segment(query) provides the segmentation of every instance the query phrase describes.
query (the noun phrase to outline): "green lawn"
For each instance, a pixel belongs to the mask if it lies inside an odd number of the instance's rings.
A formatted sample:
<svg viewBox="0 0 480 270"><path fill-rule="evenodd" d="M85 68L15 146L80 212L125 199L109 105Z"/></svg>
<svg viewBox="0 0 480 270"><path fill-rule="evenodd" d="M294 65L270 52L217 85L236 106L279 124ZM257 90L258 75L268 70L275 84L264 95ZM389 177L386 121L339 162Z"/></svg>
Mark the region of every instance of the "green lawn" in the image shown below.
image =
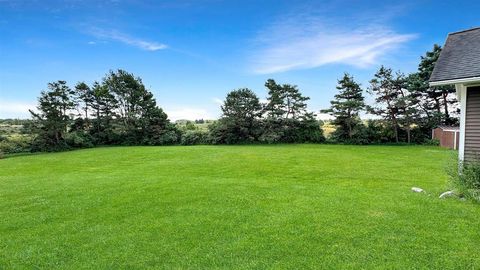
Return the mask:
<svg viewBox="0 0 480 270"><path fill-rule="evenodd" d="M194 269L217 268L259 269L346 268L355 269L389 268L480 269L480 205L453 199L441 200L437 196L449 186L444 167L454 153L434 147L380 146L286 145L277 146L120 147L92 149L59 153L12 157L0 161L0 268L127 269L162 268L189 268ZM412 185L425 188L427 195L410 192Z"/></svg>

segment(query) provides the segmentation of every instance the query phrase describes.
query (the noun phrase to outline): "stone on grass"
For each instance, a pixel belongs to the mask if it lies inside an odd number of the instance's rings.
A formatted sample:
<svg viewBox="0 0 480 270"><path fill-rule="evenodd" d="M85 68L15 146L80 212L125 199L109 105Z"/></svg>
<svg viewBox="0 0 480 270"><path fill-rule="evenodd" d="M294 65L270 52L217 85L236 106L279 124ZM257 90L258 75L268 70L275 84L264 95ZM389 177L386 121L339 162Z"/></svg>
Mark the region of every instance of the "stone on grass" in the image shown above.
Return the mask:
<svg viewBox="0 0 480 270"><path fill-rule="evenodd" d="M454 191L445 191L447 192L443 192L439 197L440 198L445 198L455 196L455 195Z"/></svg>
<svg viewBox="0 0 480 270"><path fill-rule="evenodd" d="M413 187L410 189L414 192L421 193L419 192L423 192L425 191L421 188L417 187Z"/></svg>

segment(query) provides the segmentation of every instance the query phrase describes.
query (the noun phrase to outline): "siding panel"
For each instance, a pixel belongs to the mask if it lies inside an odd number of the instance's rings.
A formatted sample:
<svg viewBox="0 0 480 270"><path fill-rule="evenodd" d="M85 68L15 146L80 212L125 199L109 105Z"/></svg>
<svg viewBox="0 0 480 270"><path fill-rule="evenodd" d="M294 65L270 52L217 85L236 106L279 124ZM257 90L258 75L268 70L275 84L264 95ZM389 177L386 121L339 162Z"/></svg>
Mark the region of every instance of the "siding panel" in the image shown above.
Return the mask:
<svg viewBox="0 0 480 270"><path fill-rule="evenodd" d="M480 87L469 87L467 90L466 115L465 130L465 152L464 159L466 162L474 160L480 158Z"/></svg>

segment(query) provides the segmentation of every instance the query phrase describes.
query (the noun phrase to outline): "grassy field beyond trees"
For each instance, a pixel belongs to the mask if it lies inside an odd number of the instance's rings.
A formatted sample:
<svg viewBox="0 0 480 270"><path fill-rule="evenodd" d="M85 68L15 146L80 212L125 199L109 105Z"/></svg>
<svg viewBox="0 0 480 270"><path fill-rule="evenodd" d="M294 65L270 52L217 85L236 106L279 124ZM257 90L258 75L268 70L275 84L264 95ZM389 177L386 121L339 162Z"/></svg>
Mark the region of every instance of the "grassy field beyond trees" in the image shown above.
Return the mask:
<svg viewBox="0 0 480 270"><path fill-rule="evenodd" d="M332 268L355 269L390 268L471 269L480 268L479 244L480 212L478 205L453 199L441 200L437 196L449 186L444 167L452 152L435 147L415 146L259 145L260 146L120 147L102 148L6 158L0 164L0 269L26 268L65 269L226 268L250 269L255 268ZM426 195L409 191L412 186L424 187Z"/></svg>

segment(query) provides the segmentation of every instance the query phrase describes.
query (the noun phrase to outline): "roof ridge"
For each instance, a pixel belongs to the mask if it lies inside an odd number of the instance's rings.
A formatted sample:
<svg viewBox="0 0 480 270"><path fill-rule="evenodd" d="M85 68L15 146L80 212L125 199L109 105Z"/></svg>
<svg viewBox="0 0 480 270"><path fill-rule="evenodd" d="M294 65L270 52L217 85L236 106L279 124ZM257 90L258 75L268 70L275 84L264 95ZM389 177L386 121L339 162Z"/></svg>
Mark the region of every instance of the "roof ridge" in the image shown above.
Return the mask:
<svg viewBox="0 0 480 270"><path fill-rule="evenodd" d="M480 27L475 27L473 28L472 28L464 30L453 32L452 32L447 35L453 35L462 33L476 30L480 30Z"/></svg>

